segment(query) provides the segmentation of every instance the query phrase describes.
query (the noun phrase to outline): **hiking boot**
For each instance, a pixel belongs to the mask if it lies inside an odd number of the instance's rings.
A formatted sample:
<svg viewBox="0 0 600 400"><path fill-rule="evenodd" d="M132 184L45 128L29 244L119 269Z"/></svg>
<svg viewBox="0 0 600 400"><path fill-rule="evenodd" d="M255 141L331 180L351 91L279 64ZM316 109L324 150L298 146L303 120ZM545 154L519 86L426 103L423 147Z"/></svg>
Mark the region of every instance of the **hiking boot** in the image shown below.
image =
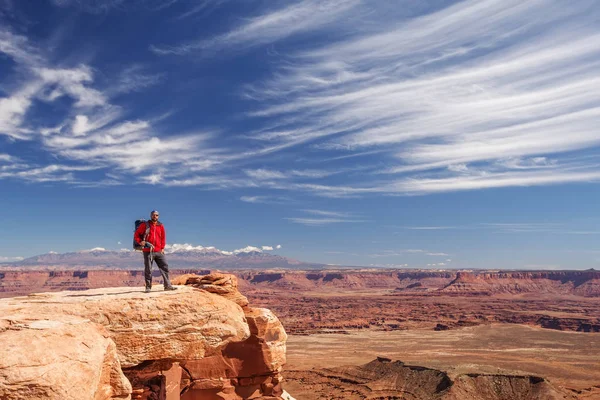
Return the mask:
<svg viewBox="0 0 600 400"><path fill-rule="evenodd" d="M146 287L144 292L146 293L150 293L151 292L151 288L147 287Z"/></svg>
<svg viewBox="0 0 600 400"><path fill-rule="evenodd" d="M168 287L164 287L165 292L166 291L170 291L177 290L177 288L172 286L166 286Z"/></svg>

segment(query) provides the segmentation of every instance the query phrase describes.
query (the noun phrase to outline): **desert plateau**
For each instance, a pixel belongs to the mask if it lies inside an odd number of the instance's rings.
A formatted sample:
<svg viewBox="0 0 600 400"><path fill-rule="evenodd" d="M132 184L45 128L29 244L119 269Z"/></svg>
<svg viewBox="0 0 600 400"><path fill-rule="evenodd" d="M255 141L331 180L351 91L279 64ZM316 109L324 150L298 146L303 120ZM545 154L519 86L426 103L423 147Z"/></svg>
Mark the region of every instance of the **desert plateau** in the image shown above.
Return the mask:
<svg viewBox="0 0 600 400"><path fill-rule="evenodd" d="M247 270L234 271L239 289L254 307L270 309L279 319L287 334L287 362L281 373L283 388L297 399L535 399L599 399L600 393L600 273L596 271L445 271L360 269L356 270L271 270L267 271ZM0 293L2 297L16 297L36 292L69 291L75 293L107 287L129 287L134 291L143 287L142 271L112 270L69 271L47 271L5 270L0 275ZM175 276L201 276L210 272L206 270L173 270Z"/></svg>

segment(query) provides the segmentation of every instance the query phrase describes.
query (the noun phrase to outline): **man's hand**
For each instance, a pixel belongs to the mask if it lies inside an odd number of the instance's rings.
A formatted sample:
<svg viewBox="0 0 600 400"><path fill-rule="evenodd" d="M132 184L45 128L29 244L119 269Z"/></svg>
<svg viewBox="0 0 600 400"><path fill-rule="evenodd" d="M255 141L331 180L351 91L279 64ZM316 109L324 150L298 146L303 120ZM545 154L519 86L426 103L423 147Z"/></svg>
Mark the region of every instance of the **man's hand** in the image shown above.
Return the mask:
<svg viewBox="0 0 600 400"><path fill-rule="evenodd" d="M145 247L146 242L144 241L142 241L139 243L141 247Z"/></svg>
<svg viewBox="0 0 600 400"><path fill-rule="evenodd" d="M161 250L161 254L163 254L164 256L165 252L164 250L165 249Z"/></svg>

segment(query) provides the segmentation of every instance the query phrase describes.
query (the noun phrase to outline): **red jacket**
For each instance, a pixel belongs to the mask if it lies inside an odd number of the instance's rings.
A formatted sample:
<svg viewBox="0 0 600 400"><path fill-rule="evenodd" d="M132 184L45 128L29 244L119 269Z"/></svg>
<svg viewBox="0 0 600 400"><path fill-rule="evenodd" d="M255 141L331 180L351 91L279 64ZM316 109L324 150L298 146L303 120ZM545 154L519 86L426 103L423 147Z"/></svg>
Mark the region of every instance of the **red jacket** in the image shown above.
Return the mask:
<svg viewBox="0 0 600 400"><path fill-rule="evenodd" d="M158 252L162 251L165 247L166 243L166 232L164 226L160 221L155 224L150 220L145 223L140 224L138 228L134 234L134 239L138 244L145 239L154 246L154 252ZM147 238L144 238L148 224L150 228ZM150 252L151 249L148 246L143 249L144 252Z"/></svg>

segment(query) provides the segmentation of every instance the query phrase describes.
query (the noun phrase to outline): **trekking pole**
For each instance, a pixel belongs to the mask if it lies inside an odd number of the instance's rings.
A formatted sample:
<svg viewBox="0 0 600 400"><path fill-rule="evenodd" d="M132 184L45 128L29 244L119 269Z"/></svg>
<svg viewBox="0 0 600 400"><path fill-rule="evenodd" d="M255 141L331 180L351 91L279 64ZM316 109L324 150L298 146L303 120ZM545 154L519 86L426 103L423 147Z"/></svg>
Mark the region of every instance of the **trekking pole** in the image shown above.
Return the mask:
<svg viewBox="0 0 600 400"><path fill-rule="evenodd" d="M150 248L149 260L149 264L151 267L154 259L154 246L152 244L147 242L147 246L148 244Z"/></svg>

